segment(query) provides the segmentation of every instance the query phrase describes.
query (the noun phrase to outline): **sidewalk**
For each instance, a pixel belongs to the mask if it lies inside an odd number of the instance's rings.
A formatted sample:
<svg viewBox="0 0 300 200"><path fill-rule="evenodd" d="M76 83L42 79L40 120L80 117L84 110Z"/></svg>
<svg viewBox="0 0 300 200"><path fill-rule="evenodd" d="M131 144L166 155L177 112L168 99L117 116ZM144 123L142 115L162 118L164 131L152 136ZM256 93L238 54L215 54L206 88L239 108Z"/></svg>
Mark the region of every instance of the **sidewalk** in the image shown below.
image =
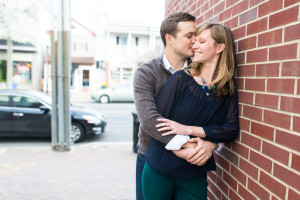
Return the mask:
<svg viewBox="0 0 300 200"><path fill-rule="evenodd" d="M77 144L71 146L71 151L67 152L56 152L51 150L51 147L28 147L0 148L0 199L3 200L135 200L135 165L136 155L132 150L132 144L128 143L92 143L90 144Z"/></svg>

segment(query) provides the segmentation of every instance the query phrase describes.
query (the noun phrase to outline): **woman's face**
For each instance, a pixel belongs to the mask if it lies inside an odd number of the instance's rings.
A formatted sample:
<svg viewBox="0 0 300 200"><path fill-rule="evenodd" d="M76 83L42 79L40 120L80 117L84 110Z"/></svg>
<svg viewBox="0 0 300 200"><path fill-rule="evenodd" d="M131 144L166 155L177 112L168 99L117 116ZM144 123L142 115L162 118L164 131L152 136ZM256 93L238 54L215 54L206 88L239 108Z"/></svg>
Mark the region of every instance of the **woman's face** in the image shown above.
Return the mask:
<svg viewBox="0 0 300 200"><path fill-rule="evenodd" d="M195 42L193 46L194 56L192 57L191 58L193 62L198 63L209 63L219 58L219 53L217 50L217 45L215 45L215 40L212 38L211 33L211 29L204 29L200 34L196 36L196 38Z"/></svg>

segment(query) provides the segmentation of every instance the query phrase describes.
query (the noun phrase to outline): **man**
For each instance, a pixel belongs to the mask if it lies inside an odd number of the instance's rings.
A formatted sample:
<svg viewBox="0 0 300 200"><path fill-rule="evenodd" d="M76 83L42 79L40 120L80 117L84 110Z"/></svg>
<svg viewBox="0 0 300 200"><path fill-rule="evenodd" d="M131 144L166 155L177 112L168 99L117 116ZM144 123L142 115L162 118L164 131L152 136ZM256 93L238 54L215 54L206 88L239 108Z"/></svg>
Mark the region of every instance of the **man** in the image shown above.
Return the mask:
<svg viewBox="0 0 300 200"><path fill-rule="evenodd" d="M144 158L152 137L170 146L174 146L178 141L175 141L174 135L162 136L162 132L158 132L156 126L158 123L157 119L163 118L157 111L155 103L155 99L166 82L172 75L172 74L188 65L188 58L194 55L192 48L193 46L196 28L195 23L195 17L187 13L182 12L169 15L162 23L160 31L165 50L162 56L151 60L139 67L135 73L134 78L134 94L136 110L140 121L139 136L136 170L136 196L137 200L143 200L141 184L142 173L145 161ZM186 141L179 141L180 147L187 148L189 149L173 151L176 155L187 160L188 162L202 166L211 156L213 151L216 147L216 145L210 142L199 139L197 144L191 144ZM185 126L168 120L168 123L172 123L173 131L180 135L180 130L184 130ZM193 149L189 147L192 146L197 147Z"/></svg>

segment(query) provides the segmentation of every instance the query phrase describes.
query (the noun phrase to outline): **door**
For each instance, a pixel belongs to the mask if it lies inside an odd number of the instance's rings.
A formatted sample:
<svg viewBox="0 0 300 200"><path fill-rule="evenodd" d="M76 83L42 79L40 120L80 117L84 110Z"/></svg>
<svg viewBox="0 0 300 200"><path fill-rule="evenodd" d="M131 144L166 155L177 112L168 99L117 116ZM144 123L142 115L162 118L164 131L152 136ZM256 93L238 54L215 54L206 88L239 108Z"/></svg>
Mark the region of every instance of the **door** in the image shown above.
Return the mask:
<svg viewBox="0 0 300 200"><path fill-rule="evenodd" d="M46 136L51 137L51 116L50 111L41 110L40 108L43 104L36 99L24 96L12 96L13 106L12 121L13 131L14 135L33 136L39 136L43 137Z"/></svg>
<svg viewBox="0 0 300 200"><path fill-rule="evenodd" d="M12 106L9 95L0 95L0 135L3 136L11 136L12 132L12 111L11 104Z"/></svg>

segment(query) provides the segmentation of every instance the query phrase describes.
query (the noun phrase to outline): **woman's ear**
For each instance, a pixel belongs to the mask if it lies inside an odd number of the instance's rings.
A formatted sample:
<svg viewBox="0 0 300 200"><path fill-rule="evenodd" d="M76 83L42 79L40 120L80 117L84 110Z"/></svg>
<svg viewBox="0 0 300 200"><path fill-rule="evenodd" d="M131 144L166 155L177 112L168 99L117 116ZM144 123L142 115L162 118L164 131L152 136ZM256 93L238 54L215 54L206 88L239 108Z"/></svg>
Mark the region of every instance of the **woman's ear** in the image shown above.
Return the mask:
<svg viewBox="0 0 300 200"><path fill-rule="evenodd" d="M218 54L222 52L225 48L225 44L221 43L223 44L218 44L217 51Z"/></svg>

